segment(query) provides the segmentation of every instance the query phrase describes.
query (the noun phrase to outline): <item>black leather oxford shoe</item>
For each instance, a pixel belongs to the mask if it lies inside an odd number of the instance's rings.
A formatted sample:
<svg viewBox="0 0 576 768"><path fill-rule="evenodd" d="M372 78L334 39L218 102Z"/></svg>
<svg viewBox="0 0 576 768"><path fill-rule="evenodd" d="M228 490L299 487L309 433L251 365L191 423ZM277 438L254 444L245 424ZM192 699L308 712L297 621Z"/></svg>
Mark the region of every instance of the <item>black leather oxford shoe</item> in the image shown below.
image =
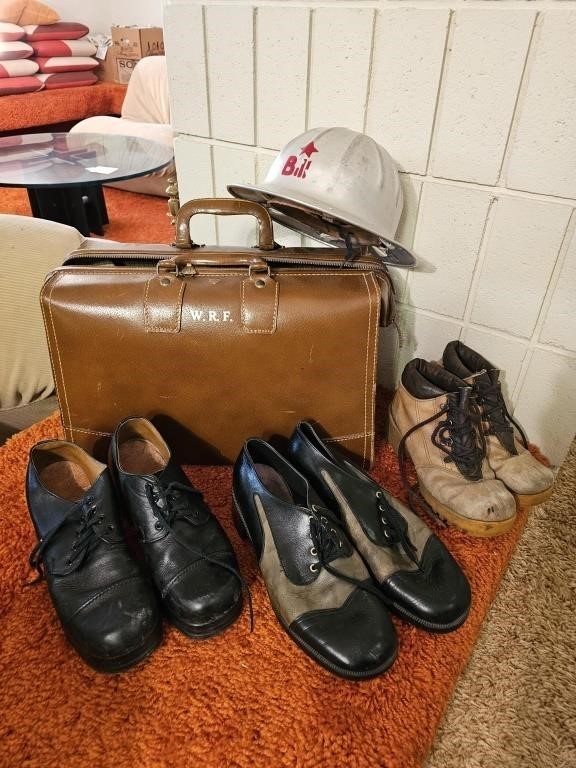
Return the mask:
<svg viewBox="0 0 576 768"><path fill-rule="evenodd" d="M139 532L141 546L168 619L183 633L194 638L210 637L225 629L239 616L242 606L242 584L235 555L226 534L203 500L201 492L193 487L180 467L172 460L169 448L155 427L147 419L131 417L125 420L116 428L111 445L111 464L132 522Z"/></svg>
<svg viewBox="0 0 576 768"><path fill-rule="evenodd" d="M370 678L386 670L395 660L397 649L396 634L388 613L362 559L350 543L341 526L328 510L322 508L319 500L304 477L267 443L259 439L250 439L246 443L234 467L233 490L239 531L243 538L249 537L254 546L274 611L286 632L310 657L337 675L352 679Z"/></svg>
<svg viewBox="0 0 576 768"><path fill-rule="evenodd" d="M444 545L420 518L334 449L329 449L309 423L300 422L292 435L289 452L290 460L309 481L326 505L337 512L351 540L363 557L378 584L390 609L411 623L432 632L449 632L461 626L467 618L471 600L469 583L459 566Z"/></svg>
<svg viewBox="0 0 576 768"><path fill-rule="evenodd" d="M46 579L50 595L67 637L80 656L93 668L102 672L117 672L132 666L152 652L161 640L161 616L152 586L128 551L121 532L112 483L107 467L95 460L74 444L55 439L35 444L30 453L26 483L28 507L39 540L29 561Z"/></svg>

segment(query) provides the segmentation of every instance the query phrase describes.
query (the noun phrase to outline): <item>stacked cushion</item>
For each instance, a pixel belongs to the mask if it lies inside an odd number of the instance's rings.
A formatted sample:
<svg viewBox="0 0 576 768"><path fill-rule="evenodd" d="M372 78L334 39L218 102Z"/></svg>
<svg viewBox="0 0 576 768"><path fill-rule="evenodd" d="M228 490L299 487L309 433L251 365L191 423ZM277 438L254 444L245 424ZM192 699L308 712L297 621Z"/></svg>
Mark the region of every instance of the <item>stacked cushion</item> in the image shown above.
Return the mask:
<svg viewBox="0 0 576 768"><path fill-rule="evenodd" d="M89 31L85 25L75 22L58 22L49 24L28 24L23 26L10 22L0 22L0 95L32 92L37 90L91 85L98 81L93 71L100 63L93 57L97 48L89 41L83 38Z"/></svg>
<svg viewBox="0 0 576 768"><path fill-rule="evenodd" d="M21 77L10 77L0 78L0 95L9 95L27 93L42 90L45 84L35 76L23 76Z"/></svg>
<svg viewBox="0 0 576 768"><path fill-rule="evenodd" d="M4 42L17 41L23 37L25 33L24 29L18 25L13 23L0 21L0 41Z"/></svg>
<svg viewBox="0 0 576 768"><path fill-rule="evenodd" d="M21 59L17 60L12 60L0 61L0 78L20 77L32 75L36 74L40 68L37 62L29 59Z"/></svg>
<svg viewBox="0 0 576 768"><path fill-rule="evenodd" d="M96 46L86 39L80 39L90 31L85 25L74 22L60 22L50 25L29 25L25 27L26 39L33 49L34 57L40 72L39 78L47 89L94 84L98 79L90 72L97 67L99 62L93 57L96 52Z"/></svg>
<svg viewBox="0 0 576 768"><path fill-rule="evenodd" d="M33 41L29 42L34 52L34 56L39 57L43 57L94 56L97 50L95 45L88 40L84 39L75 39L73 40L51 40Z"/></svg>
<svg viewBox="0 0 576 768"><path fill-rule="evenodd" d="M21 59L30 57L34 54L32 47L23 41L11 41L7 42L0 42L0 61Z"/></svg>
<svg viewBox="0 0 576 768"><path fill-rule="evenodd" d="M97 76L91 71L69 71L65 72L48 74L39 74L35 77L43 83L46 90L69 87L86 86L95 84L98 80Z"/></svg>
<svg viewBox="0 0 576 768"><path fill-rule="evenodd" d="M73 40L81 38L88 34L89 30L85 25L74 22L57 22L57 23L46 25L33 24L24 26L27 42L49 40Z"/></svg>
<svg viewBox="0 0 576 768"><path fill-rule="evenodd" d="M32 76L38 71L39 65L29 59L34 53L33 48L21 39L26 35L23 27L11 22L0 22L0 95L26 93L43 89L43 83Z"/></svg>
<svg viewBox="0 0 576 768"><path fill-rule="evenodd" d="M98 66L98 61L90 57L72 56L66 57L37 58L36 61L39 67L40 73L51 73L72 72L92 70Z"/></svg>

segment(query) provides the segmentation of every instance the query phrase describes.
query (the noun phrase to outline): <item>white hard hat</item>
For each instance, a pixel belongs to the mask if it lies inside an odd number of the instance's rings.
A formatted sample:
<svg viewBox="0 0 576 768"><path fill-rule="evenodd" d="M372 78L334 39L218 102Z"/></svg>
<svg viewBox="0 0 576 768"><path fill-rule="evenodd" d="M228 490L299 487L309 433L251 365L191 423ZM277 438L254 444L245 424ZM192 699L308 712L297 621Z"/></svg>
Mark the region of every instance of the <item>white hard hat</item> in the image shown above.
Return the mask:
<svg viewBox="0 0 576 768"><path fill-rule="evenodd" d="M415 266L415 257L394 239L403 206L403 197L397 167L385 149L367 135L345 128L313 128L292 140L278 153L262 185L228 185L228 191L236 197L258 202L266 206L275 220L291 228L334 246L345 246L351 236L360 242L371 244L383 260L390 264L400 266Z"/></svg>

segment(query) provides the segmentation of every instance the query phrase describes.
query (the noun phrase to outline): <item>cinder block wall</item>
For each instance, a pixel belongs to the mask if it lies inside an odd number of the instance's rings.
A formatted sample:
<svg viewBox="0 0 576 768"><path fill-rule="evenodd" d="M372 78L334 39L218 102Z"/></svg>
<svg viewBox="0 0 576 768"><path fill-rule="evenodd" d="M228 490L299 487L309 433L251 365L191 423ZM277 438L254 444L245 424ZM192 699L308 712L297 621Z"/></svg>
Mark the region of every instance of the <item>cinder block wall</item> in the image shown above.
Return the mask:
<svg viewBox="0 0 576 768"><path fill-rule="evenodd" d="M576 174L576 6L561 0L456 0L285 2L167 0L164 16L178 176L182 200L205 195L226 195L226 183L262 180L277 150L290 138L309 127L341 125L368 133L386 147L400 166L406 205L398 236L422 258L421 269L412 273L394 271L404 343L401 348L392 329L381 332L380 381L392 387L410 357L439 358L446 342L459 337L505 370L505 383L517 418L555 463L561 463L576 430ZM234 218L217 222L207 218L194 223L194 234L203 242L248 243L255 237L251 223ZM300 243L300 238L285 231L277 233L281 243Z"/></svg>

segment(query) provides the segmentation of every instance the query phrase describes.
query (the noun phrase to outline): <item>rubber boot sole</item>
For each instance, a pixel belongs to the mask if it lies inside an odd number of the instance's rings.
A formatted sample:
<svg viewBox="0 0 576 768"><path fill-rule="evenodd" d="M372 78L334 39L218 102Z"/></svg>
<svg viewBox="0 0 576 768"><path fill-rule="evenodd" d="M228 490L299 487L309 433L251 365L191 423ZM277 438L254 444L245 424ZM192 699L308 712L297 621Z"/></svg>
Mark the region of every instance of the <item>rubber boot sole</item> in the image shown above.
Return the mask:
<svg viewBox="0 0 576 768"><path fill-rule="evenodd" d="M519 509L525 509L545 503L551 496L553 492L553 485L551 487L539 493L533 494L518 494L509 489L508 489L515 498Z"/></svg>

